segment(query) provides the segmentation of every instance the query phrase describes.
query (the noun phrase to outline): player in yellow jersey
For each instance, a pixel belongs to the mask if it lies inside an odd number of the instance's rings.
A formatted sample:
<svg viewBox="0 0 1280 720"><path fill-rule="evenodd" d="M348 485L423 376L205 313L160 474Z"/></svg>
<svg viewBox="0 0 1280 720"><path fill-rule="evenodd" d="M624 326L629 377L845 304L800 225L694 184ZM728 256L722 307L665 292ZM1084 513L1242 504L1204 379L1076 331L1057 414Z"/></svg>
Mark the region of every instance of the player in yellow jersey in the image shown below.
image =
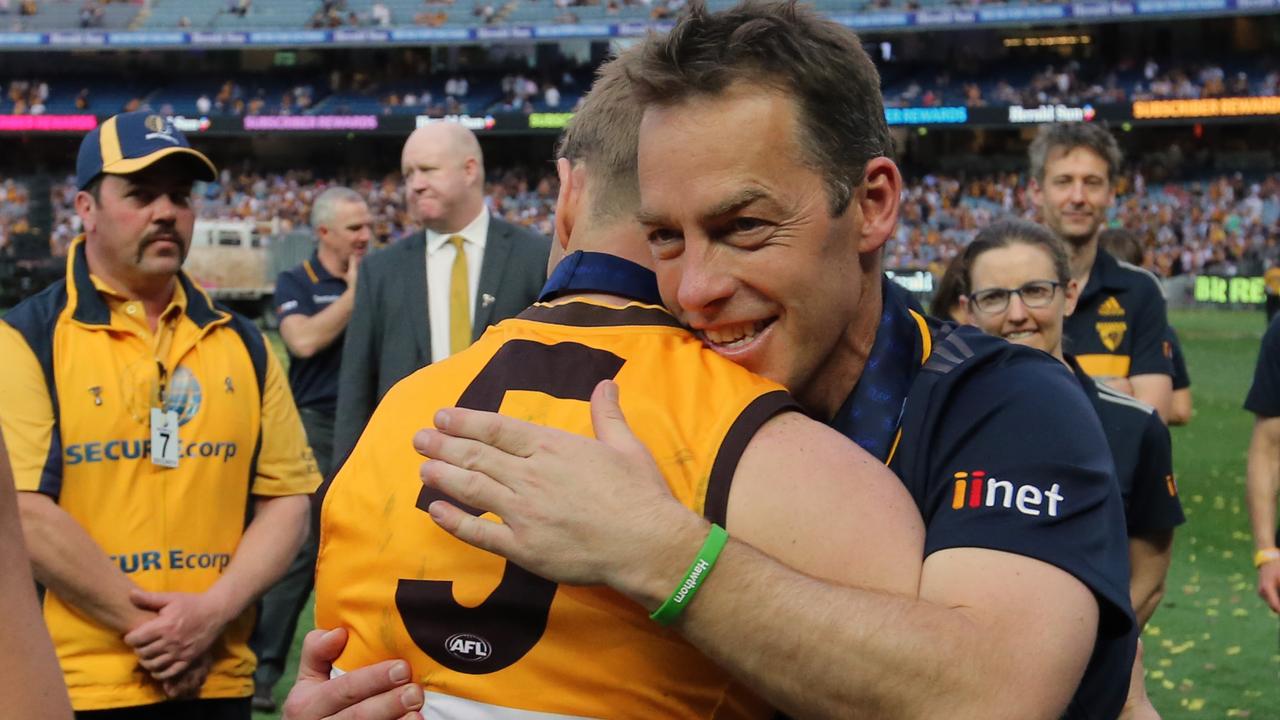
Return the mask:
<svg viewBox="0 0 1280 720"><path fill-rule="evenodd" d="M316 585L318 627L348 629L349 643L333 665L340 673L403 657L425 693L424 717L562 718L567 717L766 718L773 712L677 635L651 621L640 607L606 588L560 586L457 540L433 523L425 510L440 496L421 482L413 430L429 424L437 408L455 406L494 410L588 436L593 430L588 402L593 392L616 392L642 441L656 459L672 495L730 533L814 576L914 596L922 555L922 524L905 489L886 468L833 431L800 415L781 388L714 354L662 308L628 299L608 277L598 286L574 285L491 329L468 351L417 372L389 391L325 497ZM642 228L633 220L638 202L635 162L640 109L629 94L625 55L607 65L561 143L554 266L566 252L608 253L622 277L628 264L650 264ZM286 705L286 718L326 715L307 686L298 687Z"/></svg>

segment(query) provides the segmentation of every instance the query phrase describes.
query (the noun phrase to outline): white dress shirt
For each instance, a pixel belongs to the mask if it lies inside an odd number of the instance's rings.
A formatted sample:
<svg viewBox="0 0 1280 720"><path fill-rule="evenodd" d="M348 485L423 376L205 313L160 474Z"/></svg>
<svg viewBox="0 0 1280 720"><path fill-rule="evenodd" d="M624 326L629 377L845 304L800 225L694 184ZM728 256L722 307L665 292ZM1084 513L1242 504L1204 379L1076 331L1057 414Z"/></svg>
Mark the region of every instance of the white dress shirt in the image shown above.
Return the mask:
<svg viewBox="0 0 1280 720"><path fill-rule="evenodd" d="M456 233L441 234L426 230L426 257L427 299L431 339L432 363L448 358L451 353L449 300L451 285L452 268L456 255L456 249L449 239L455 235L463 236L467 261L468 279L468 292L471 310L469 316L474 326L477 289L480 275L490 218L488 209L484 207L473 221Z"/></svg>

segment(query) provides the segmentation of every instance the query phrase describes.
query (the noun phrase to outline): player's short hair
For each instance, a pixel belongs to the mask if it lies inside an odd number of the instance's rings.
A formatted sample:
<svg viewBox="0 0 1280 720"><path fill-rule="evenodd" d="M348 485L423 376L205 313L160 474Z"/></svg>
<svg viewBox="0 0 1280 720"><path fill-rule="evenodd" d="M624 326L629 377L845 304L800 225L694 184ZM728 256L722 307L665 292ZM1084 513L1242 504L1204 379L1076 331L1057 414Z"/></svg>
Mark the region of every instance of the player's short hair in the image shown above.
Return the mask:
<svg viewBox="0 0 1280 720"><path fill-rule="evenodd" d="M795 100L801 131L797 140L806 163L824 175L831 216L841 216L850 204L854 189L862 183L867 162L878 157L891 157L893 147L884 112L878 72L853 31L791 1L748 0L726 11L710 12L702 0L692 0L685 14L668 34L645 45L638 68L630 77L643 104L674 105L696 95L717 95L739 80L781 92Z"/></svg>
<svg viewBox="0 0 1280 720"><path fill-rule="evenodd" d="M1099 242L1101 247L1113 256L1122 261L1138 266L1142 265L1145 253L1140 240L1136 233L1124 228L1107 228L1099 233Z"/></svg>
<svg viewBox="0 0 1280 720"><path fill-rule="evenodd" d="M639 53L637 48L631 48L605 63L598 69L594 83L557 144L555 157L583 163L592 182L592 207L588 210L596 219L613 220L634 216L639 204L639 191L637 161L639 127L643 116L643 108L633 93L628 68L635 66Z"/></svg>
<svg viewBox="0 0 1280 720"><path fill-rule="evenodd" d="M971 272L975 262L981 255L991 250L1007 247L1015 243L1038 247L1044 250L1051 259L1058 282L1065 284L1071 280L1068 252L1065 245L1054 233L1043 226L1030 221L1019 219L1006 219L995 222L980 231L965 249L962 255L962 269L963 291L967 296L972 290Z"/></svg>
<svg viewBox="0 0 1280 720"><path fill-rule="evenodd" d="M310 225L315 231L322 227L330 227L339 205L347 203L365 203L365 199L357 192L349 188L341 186L333 186L320 193L313 202L310 217Z"/></svg>
<svg viewBox="0 0 1280 720"><path fill-rule="evenodd" d="M1076 148L1083 147L1095 153L1107 163L1108 180L1113 181L1120 172L1123 161L1123 155L1115 138L1110 132L1100 125L1089 123L1054 123L1042 125L1028 149L1028 154L1031 177L1041 183L1044 179L1047 160L1050 153L1056 150L1068 152Z"/></svg>

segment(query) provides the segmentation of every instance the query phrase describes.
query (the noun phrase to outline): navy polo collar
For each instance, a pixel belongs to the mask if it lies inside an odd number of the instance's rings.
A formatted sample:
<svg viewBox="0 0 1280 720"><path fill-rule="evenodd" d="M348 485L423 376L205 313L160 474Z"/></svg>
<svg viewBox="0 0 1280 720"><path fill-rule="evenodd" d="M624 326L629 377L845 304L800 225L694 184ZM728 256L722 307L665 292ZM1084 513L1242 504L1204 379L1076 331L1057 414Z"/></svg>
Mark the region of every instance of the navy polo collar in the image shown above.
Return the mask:
<svg viewBox="0 0 1280 720"><path fill-rule="evenodd" d="M565 257L555 268L538 298L538 302L545 302L568 294L600 293L621 296L648 304L662 305L655 272L638 264L622 258L604 253L577 251Z"/></svg>

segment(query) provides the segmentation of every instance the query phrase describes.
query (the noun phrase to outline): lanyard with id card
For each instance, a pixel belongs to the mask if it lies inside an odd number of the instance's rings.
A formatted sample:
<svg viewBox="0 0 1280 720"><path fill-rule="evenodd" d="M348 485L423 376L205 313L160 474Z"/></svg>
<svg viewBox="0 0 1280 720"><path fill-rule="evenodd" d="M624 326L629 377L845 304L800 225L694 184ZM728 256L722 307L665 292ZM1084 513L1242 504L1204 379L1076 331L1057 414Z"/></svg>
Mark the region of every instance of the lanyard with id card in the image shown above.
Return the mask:
<svg viewBox="0 0 1280 720"><path fill-rule="evenodd" d="M157 361L160 379L158 398L161 407L151 407L150 412L150 451L151 462L157 466L174 469L179 466L179 451L180 443L178 435L179 424L177 411L163 409L167 372L163 364Z"/></svg>

